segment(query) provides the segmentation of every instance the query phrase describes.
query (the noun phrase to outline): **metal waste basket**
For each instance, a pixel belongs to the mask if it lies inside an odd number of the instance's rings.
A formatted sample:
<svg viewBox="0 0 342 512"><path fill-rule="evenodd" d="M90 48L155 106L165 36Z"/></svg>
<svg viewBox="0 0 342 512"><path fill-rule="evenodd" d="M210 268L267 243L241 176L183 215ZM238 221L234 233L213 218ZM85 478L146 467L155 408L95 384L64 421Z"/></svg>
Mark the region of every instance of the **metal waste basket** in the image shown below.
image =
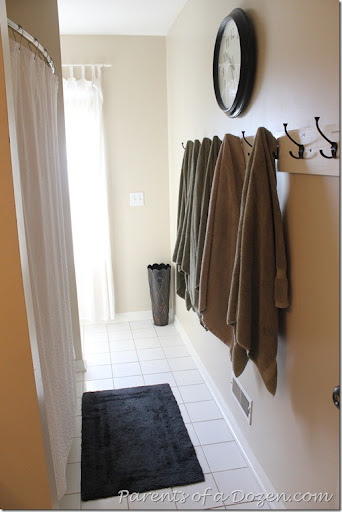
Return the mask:
<svg viewBox="0 0 342 512"><path fill-rule="evenodd" d="M170 278L170 272L171 268L169 264L159 264L155 263L152 265L148 265L147 269L148 271L148 277L152 307L153 321L156 326L164 326L168 324L169 308Z"/></svg>

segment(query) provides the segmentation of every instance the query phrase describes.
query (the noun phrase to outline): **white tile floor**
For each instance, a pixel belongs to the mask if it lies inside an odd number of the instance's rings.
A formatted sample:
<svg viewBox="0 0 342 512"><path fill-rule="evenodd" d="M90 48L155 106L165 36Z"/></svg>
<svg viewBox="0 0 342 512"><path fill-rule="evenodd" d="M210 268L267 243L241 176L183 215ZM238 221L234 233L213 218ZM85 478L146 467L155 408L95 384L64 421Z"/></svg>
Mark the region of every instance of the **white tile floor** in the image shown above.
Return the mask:
<svg viewBox="0 0 342 512"><path fill-rule="evenodd" d="M150 319L137 321L85 326L82 330L84 356L87 363L87 372L83 374L76 374L77 388L77 419L73 442L67 466L67 493L59 504L62 509L110 509L159 510L168 509L189 510L212 509L245 510L258 508L256 501L247 503L251 498L243 495L262 492L233 436L194 362L174 325L155 327ZM81 422L81 397L83 392L162 383L170 383L205 475L205 482L177 488L178 503L172 497L177 489L165 489L158 492L160 496L164 493L165 501L152 501L150 497L143 501L133 501L125 497L121 503L118 497L86 502L82 502L80 498ZM202 502L197 493L203 494L208 487L210 495ZM232 501L231 492L240 490L235 495L235 505ZM267 504L260 508L269 508Z"/></svg>

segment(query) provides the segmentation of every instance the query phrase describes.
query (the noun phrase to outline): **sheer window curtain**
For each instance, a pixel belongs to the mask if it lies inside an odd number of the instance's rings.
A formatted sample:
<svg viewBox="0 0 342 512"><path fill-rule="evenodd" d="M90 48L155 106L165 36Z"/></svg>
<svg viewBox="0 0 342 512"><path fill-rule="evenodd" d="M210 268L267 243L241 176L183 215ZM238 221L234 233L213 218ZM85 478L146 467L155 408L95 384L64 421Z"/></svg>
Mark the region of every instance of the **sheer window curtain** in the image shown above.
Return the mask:
<svg viewBox="0 0 342 512"><path fill-rule="evenodd" d="M14 41L10 41L13 90L24 218L30 280L35 324L44 392L44 399L58 498L62 497L66 490L66 464L72 441L76 408L76 397L70 297L68 277L68 263L65 237L57 125L57 98L58 80L49 67L29 50Z"/></svg>
<svg viewBox="0 0 342 512"><path fill-rule="evenodd" d="M82 323L95 323L113 320L115 311L114 300L114 292L108 210L107 176L105 161L102 110L103 97L101 83L101 66L91 66L91 80L86 79L84 66L81 67L81 78L77 80L74 76L74 68L70 65L68 78L63 80L65 114L68 170L76 278L80 319Z"/></svg>

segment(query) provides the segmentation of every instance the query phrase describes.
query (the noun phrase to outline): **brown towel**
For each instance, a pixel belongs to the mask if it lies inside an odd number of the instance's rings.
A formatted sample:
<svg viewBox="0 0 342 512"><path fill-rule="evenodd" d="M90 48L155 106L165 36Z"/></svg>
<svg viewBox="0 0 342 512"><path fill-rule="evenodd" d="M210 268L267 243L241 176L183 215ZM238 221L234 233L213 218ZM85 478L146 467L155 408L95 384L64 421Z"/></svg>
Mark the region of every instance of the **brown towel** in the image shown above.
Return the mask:
<svg viewBox="0 0 342 512"><path fill-rule="evenodd" d="M197 251L199 231L201 216L201 211L203 191L204 181L205 183L206 172L210 151L212 141L208 138L205 137L202 142L200 147L194 179L194 185L192 199L191 219L190 228L190 237L188 240L188 244L185 248L185 251L189 251L190 259L190 265L189 280L188 284L189 288L189 295L192 309L197 310L198 306L198 298L196 302L196 279Z"/></svg>
<svg viewBox="0 0 342 512"><path fill-rule="evenodd" d="M203 323L211 332L228 345L233 342L233 329L226 323L227 309L231 279L235 255L241 196L245 171L245 161L240 139L235 136L227 134L222 142L215 169L211 193L207 226L203 255L199 290L200 294L199 307Z"/></svg>
<svg viewBox="0 0 342 512"><path fill-rule="evenodd" d="M183 246L182 238L186 207L191 160L194 144L192 141L188 141L185 148L183 158L180 178L178 202L177 223L177 234L175 246L172 261L176 263L176 293L183 298L185 298L185 284L184 273L181 271L179 263L182 260L178 257L180 246Z"/></svg>
<svg viewBox="0 0 342 512"><path fill-rule="evenodd" d="M273 154L276 150L276 141L271 133L264 128L258 128L246 173L241 202L241 211L235 260L227 316L227 321L234 329L234 343L231 349L234 374L239 377L250 358L256 364L266 386L271 394L275 395L277 382L277 367L276 360L278 337L278 308L288 308L288 299L285 250L282 221L277 195L275 165Z"/></svg>

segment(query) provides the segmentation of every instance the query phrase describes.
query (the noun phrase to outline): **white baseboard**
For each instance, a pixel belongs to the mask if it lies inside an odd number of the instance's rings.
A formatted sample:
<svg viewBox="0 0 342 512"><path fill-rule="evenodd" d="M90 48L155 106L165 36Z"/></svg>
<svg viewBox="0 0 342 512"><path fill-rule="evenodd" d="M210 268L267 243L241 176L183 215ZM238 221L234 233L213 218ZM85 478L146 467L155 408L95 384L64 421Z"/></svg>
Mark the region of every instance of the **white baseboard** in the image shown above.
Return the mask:
<svg viewBox="0 0 342 512"><path fill-rule="evenodd" d="M151 310L146 311L130 312L116 314L115 317L114 321L110 322L111 323L116 323L126 321L135 321L142 320L153 319L152 310ZM174 320L174 314L173 309L169 309L169 323L172 323Z"/></svg>
<svg viewBox="0 0 342 512"><path fill-rule="evenodd" d="M145 311L129 312L115 314L114 320L107 322L100 322L96 325L118 323L126 321L135 321L151 319L153 318L152 314L152 310ZM174 313L173 309L169 309L169 321L171 324L174 320ZM81 326L91 325L95 325L93 324L83 322Z"/></svg>
<svg viewBox="0 0 342 512"><path fill-rule="evenodd" d="M119 313L115 315L114 323L116 323L126 321L134 321L152 319L152 312L153 311L149 310L147 311L127 312L123 313Z"/></svg>
<svg viewBox="0 0 342 512"><path fill-rule="evenodd" d="M139 320L152 319L152 312L153 311L150 310L146 311L129 312L121 313L116 313L115 316L114 320L112 320L108 322L98 322L96 325L117 323L127 321L134 321ZM87 322L82 323L83 326L90 325L95 325Z"/></svg>
<svg viewBox="0 0 342 512"><path fill-rule="evenodd" d="M203 363L186 333L176 314L174 320L175 326L184 342L192 357L207 386L211 392L236 441L248 462L255 477L265 494L272 493L276 495L277 493L249 445L222 395L216 385ZM274 501L276 502L267 502L271 509L282 510L287 509L282 502Z"/></svg>

